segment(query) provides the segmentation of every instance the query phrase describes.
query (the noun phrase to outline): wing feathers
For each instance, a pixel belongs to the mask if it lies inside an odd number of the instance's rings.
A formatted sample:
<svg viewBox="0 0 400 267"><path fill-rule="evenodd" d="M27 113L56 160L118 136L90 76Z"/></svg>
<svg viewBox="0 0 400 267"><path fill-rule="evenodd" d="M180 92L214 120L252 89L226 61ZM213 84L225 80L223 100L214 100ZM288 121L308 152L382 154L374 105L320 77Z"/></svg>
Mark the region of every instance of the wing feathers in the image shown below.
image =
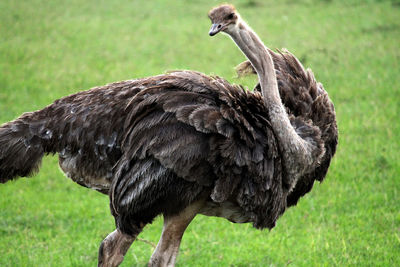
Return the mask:
<svg viewBox="0 0 400 267"><path fill-rule="evenodd" d="M253 216L255 227L268 227L273 224L260 216L261 212L276 212L270 218L277 218L283 210L280 203L283 197L271 199L276 194L283 196L283 192L270 195L272 190L283 191L280 187L273 188L274 179L281 181L281 170L275 166L279 156L275 137L268 122L268 112L258 93L246 92L243 88L231 85L223 79L216 77L210 77L192 71L176 72L160 77L156 81L148 80L144 81L146 88L132 98L124 110L129 113L125 122L125 134L122 148L123 156L116 168L116 176L112 194L112 201L115 205L116 212L118 212L118 201L122 201L122 205L132 205L140 196L141 189L147 188L158 175L147 173L146 168L136 163L150 158L155 159L165 168L185 181L212 188L211 198L217 202L222 202L236 195L242 200L236 200ZM264 207L274 204L275 209ZM134 177L129 181L124 181L130 177ZM254 194L261 190L261 195ZM140 176L151 176L146 178Z"/></svg>

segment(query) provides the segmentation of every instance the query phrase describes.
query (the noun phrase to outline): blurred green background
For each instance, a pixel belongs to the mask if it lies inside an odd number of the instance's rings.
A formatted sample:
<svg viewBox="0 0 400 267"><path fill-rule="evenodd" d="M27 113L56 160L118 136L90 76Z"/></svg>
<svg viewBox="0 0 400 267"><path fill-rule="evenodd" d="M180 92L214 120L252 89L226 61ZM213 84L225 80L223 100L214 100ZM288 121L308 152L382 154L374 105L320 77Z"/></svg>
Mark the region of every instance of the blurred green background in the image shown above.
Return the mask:
<svg viewBox="0 0 400 267"><path fill-rule="evenodd" d="M400 1L289 0L277 1L233 1L242 16L270 48L286 48L296 55L306 67L312 68L318 80L322 82L335 104L340 134L339 146L326 180L281 217L273 231L257 231L248 224L233 224L223 219L197 216L184 235L177 266L400 266L400 185ZM189 69L217 75L252 88L256 78L236 79L233 67L245 59L229 38L221 35L211 38L207 35L211 23L205 14L220 1L161 1L77 1L1 0L0 5L0 123L12 120L24 112L42 108L61 96L116 81L155 75L174 69ZM0 266L96 266L98 245L104 237L115 228L108 204L108 197L77 185L65 178L59 170L56 157L46 157L40 173L35 177L0 185ZM139 240L132 245L122 266L145 266L153 250L151 244ZM139 238L157 244L163 222L158 219L146 228Z"/></svg>

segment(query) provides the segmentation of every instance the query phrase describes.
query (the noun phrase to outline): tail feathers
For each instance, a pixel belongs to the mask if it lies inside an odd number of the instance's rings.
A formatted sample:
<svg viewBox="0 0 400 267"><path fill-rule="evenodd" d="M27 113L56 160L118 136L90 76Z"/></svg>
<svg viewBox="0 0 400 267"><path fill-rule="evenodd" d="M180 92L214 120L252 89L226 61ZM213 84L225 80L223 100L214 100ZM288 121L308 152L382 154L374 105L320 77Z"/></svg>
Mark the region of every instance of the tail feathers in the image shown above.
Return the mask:
<svg viewBox="0 0 400 267"><path fill-rule="evenodd" d="M29 176L38 171L44 152L41 138L33 133L28 124L20 120L16 120L5 124L0 127L0 184L16 178Z"/></svg>

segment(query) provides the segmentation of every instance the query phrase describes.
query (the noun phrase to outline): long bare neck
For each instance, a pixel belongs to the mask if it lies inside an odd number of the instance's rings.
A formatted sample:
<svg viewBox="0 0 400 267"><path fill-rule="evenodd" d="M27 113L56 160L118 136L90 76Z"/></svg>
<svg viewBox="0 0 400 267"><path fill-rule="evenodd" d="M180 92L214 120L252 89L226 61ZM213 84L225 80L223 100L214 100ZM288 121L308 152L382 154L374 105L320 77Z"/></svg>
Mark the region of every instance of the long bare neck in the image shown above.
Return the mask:
<svg viewBox="0 0 400 267"><path fill-rule="evenodd" d="M237 27L235 29L228 33L240 49L250 61L256 71L258 75L262 91L262 95L265 97L267 102L271 102L271 100L277 101L281 102L279 94L275 71L273 61L267 49L263 43L257 35L244 21L240 20Z"/></svg>
<svg viewBox="0 0 400 267"><path fill-rule="evenodd" d="M278 139L281 150L283 154L286 170L289 175L293 177L293 185L299 176L306 171L315 163L312 154L313 148L297 134L290 122L287 114L280 97L273 61L266 47L254 31L243 21L239 20L237 25L226 31L231 37L240 49L250 61L258 75L264 100L269 111L271 124Z"/></svg>

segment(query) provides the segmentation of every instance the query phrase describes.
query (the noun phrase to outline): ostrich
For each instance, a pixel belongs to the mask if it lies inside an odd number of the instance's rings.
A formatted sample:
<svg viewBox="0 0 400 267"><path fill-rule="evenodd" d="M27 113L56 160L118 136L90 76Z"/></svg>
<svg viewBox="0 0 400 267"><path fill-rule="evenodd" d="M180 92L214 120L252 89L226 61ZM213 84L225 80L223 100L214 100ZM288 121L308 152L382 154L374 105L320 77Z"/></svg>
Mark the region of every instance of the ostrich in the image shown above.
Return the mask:
<svg viewBox="0 0 400 267"><path fill-rule="evenodd" d="M292 54L275 54L267 48L231 5L222 5L211 10L209 16L213 24L209 34L214 35L221 31L227 33L250 61L258 75L260 92L249 92L218 77L210 77L194 71L180 71L142 79L117 82L62 98L41 110L24 114L15 120L0 126L0 182L4 183L15 178L29 176L37 172L42 157L49 153L58 153L60 167L70 179L81 185L109 195L111 212L115 219L116 230L108 235L100 244L98 266L119 266L132 243L145 226L161 213L164 218L164 225L160 240L149 262L149 266L174 266L184 231L196 214L223 217L235 223L251 223L258 229L274 227L276 221L286 208L297 203L298 199L311 189L315 180L323 181L337 144L337 130L333 105L321 84L317 83L311 72L305 70Z"/></svg>

